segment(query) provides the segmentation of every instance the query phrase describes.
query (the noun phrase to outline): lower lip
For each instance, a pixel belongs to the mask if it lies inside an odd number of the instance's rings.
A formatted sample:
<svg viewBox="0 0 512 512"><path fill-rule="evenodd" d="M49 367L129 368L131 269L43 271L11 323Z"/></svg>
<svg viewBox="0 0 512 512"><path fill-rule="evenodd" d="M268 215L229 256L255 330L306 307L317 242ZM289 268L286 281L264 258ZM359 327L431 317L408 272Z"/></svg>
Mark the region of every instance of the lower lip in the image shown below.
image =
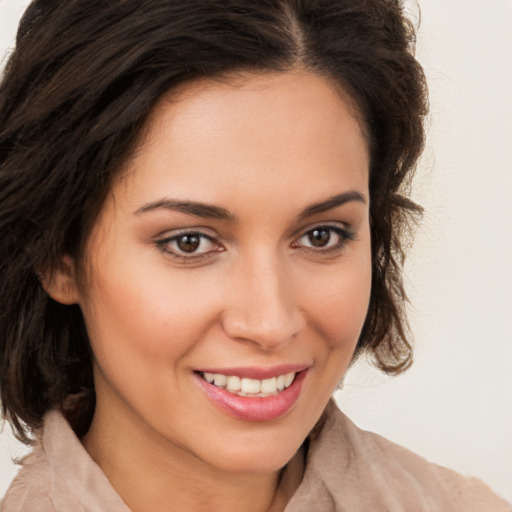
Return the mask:
<svg viewBox="0 0 512 512"><path fill-rule="evenodd" d="M194 374L202 389L214 404L229 415L238 419L246 421L258 422L274 420L285 414L294 406L298 399L301 391L302 383L307 373L307 369L298 373L290 386L279 393L268 397L245 397L236 395L207 382L200 375Z"/></svg>

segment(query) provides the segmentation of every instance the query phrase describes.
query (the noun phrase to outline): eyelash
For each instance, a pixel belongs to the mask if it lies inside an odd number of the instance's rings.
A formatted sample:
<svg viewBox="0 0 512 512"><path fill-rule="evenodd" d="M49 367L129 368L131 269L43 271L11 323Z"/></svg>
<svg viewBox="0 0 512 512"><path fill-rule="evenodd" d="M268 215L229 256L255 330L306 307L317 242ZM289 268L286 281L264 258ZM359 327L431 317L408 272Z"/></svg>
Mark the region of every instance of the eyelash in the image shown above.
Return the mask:
<svg viewBox="0 0 512 512"><path fill-rule="evenodd" d="M293 246L309 252L310 251L315 253L325 255L339 252L344 249L346 243L356 239L355 233L347 228L343 228L337 225L331 225L327 224L325 225L318 225L311 228L306 231L300 236L298 240L302 239L315 231L326 231L330 232L329 238L334 233L339 237L339 241L332 246L323 248L318 248L303 246L298 246L296 242L291 245Z"/></svg>
<svg viewBox="0 0 512 512"><path fill-rule="evenodd" d="M217 253L225 250L218 242L217 238L198 231L183 231L172 236L156 241L155 245L164 253L183 262L199 261L213 256ZM356 239L355 233L347 228L342 228L337 225L317 225L305 231L292 243L292 247L317 254L325 255L339 252L344 249L346 243ZM176 250L171 250L169 245L187 236L190 237L197 237L201 241L205 240L215 245L214 249L206 252L198 253L180 253ZM333 233L339 237L339 241L333 246L322 248L318 248L299 245L298 241L316 231L324 230L329 232L331 237Z"/></svg>
<svg viewBox="0 0 512 512"><path fill-rule="evenodd" d="M218 252L221 252L225 249L218 243L216 238L199 231L183 231L172 236L156 241L156 245L163 253L181 261L186 262L193 260L199 261L198 260L212 256ZM205 240L216 245L216 248L210 251L195 254L193 253L180 253L175 250L171 250L169 246L174 242L176 242L187 236L190 237L197 237L200 241L200 243Z"/></svg>

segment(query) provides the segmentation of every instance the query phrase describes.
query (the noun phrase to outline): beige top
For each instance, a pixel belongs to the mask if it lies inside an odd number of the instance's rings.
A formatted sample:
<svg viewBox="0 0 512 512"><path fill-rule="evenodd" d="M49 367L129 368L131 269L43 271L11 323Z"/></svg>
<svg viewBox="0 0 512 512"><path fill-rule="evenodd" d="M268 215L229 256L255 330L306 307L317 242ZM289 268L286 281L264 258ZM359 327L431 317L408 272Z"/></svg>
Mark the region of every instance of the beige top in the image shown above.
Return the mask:
<svg viewBox="0 0 512 512"><path fill-rule="evenodd" d="M409 451L375 434L360 430L332 403L328 406L327 419L321 432L310 444L303 481L287 506L285 512L475 512L512 512L512 507L492 493L490 489L477 479L463 477L449 470L430 463ZM23 460L23 466L8 491L0 510L4 512L130 512L99 467L89 456L60 412L52 411L46 415L42 435L33 452Z"/></svg>

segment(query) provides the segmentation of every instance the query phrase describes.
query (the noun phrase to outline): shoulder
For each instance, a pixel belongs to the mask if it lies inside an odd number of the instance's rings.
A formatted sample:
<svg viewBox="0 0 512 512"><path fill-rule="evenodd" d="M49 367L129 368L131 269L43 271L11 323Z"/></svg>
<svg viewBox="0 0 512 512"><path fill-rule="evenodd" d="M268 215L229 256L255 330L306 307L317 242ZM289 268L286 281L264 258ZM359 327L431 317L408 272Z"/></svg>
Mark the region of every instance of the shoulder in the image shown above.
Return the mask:
<svg viewBox="0 0 512 512"><path fill-rule="evenodd" d="M37 445L34 450L21 461L22 467L13 481L6 494L0 506L1 512L57 512L54 501L54 496L62 492L60 483L52 478L49 462L41 446ZM75 510L79 511L82 509L78 508Z"/></svg>
<svg viewBox="0 0 512 512"><path fill-rule="evenodd" d="M70 483L73 461L80 455L77 447L79 443L78 439L74 439L71 429L61 414L54 410L46 414L43 427L36 435L36 441L32 451L20 461L21 468L9 488L0 506L0 512L69 512L86 512L84 508L78 499L74 489L75 485ZM64 472L59 467L68 462Z"/></svg>
<svg viewBox="0 0 512 512"><path fill-rule="evenodd" d="M346 505L348 499L356 510L374 510L377 503L381 504L383 510L406 511L486 512L512 512L512 508L503 500L494 494L484 483L477 479L465 477L451 470L429 462L418 455L376 434L360 429L333 404L329 407L326 423L317 441L311 458L334 499L339 498Z"/></svg>
<svg viewBox="0 0 512 512"><path fill-rule="evenodd" d="M99 466L91 459L65 418L60 412L53 410L45 415L43 427L38 433L38 440L31 454L24 458L21 463L22 467L9 489L0 507L0 512L129 512L128 508L113 488Z"/></svg>

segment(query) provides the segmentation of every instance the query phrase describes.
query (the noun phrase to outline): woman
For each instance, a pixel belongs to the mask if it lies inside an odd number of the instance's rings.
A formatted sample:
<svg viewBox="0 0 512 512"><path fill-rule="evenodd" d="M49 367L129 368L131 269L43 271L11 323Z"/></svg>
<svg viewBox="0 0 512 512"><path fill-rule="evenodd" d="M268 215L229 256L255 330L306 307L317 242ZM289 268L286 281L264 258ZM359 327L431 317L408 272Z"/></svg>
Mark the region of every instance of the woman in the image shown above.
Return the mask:
<svg viewBox="0 0 512 512"><path fill-rule="evenodd" d="M35 1L26 12L0 91L0 232L3 242L1 262L1 391L3 412L24 441L35 435L34 449L4 500L2 511L77 510L139 511L192 510L296 511L301 510L510 510L482 484L433 465L379 437L358 430L329 400L351 362L366 352L384 372L399 373L411 364L403 306L401 239L419 208L404 195L422 147L426 97L423 73L411 54L413 33L396 1L199 1Z"/></svg>

